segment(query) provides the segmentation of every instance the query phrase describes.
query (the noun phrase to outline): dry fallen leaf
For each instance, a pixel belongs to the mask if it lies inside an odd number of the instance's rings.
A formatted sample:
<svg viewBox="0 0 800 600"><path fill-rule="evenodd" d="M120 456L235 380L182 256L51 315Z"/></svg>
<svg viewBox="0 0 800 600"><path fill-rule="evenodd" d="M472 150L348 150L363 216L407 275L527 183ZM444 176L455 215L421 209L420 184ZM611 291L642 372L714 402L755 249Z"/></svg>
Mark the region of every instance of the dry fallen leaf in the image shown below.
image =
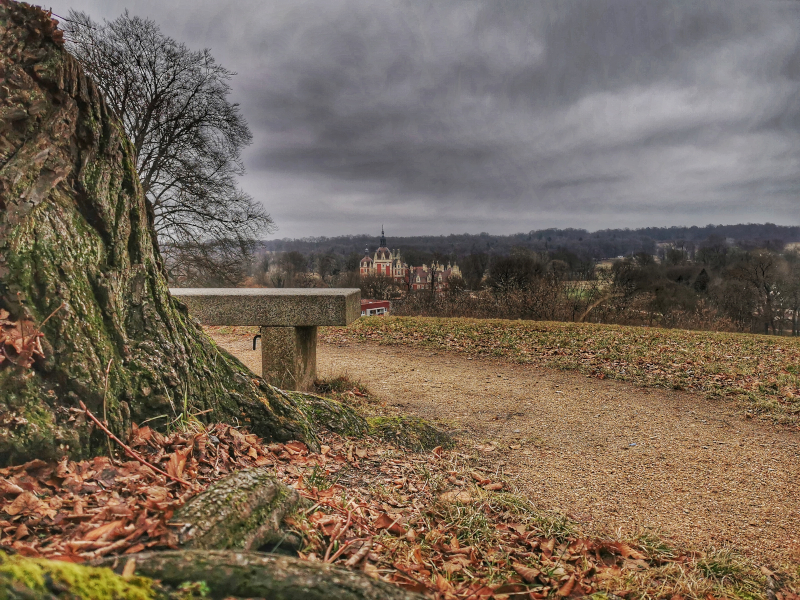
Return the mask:
<svg viewBox="0 0 800 600"><path fill-rule="evenodd" d="M562 597L566 597L571 594L576 581L574 573L570 578L556 593L556 595Z"/></svg>
<svg viewBox="0 0 800 600"><path fill-rule="evenodd" d="M621 542L616 542L608 545L616 549L623 558L632 558L636 560L647 560L648 557L640 552L632 548L628 545Z"/></svg>
<svg viewBox="0 0 800 600"><path fill-rule="evenodd" d="M171 454L168 462L166 468L167 473L173 477L182 478L187 458L192 450L191 446L186 448L177 450Z"/></svg>
<svg viewBox="0 0 800 600"><path fill-rule="evenodd" d="M368 562L363 565L364 573L368 576L374 579L380 579L380 573L376 566Z"/></svg>
<svg viewBox="0 0 800 600"><path fill-rule="evenodd" d="M520 563L513 563L512 566L513 570L522 577L525 582L532 583L536 582L538 577L542 573L539 570L525 566Z"/></svg>
<svg viewBox="0 0 800 600"><path fill-rule="evenodd" d="M454 491L447 491L443 493L438 497L445 502L453 502L468 503L473 500L473 496L469 491L465 490L458 490Z"/></svg>
<svg viewBox="0 0 800 600"><path fill-rule="evenodd" d="M486 478L482 475L474 471L470 473L470 474L473 479L479 483L479 485L484 485L490 483L491 480Z"/></svg>
<svg viewBox="0 0 800 600"><path fill-rule="evenodd" d="M22 492L8 507L4 508L6 513L13 516L22 513L29 513L34 512L45 504L40 500L31 492Z"/></svg>
<svg viewBox="0 0 800 600"><path fill-rule="evenodd" d="M308 454L308 449L307 445L301 442L297 441L292 441L285 444L284 445L286 449L302 454Z"/></svg>
<svg viewBox="0 0 800 600"><path fill-rule="evenodd" d="M388 513L382 513L376 520L374 524L377 529L382 530L386 530L395 535L404 535L405 530L399 522L400 518L398 517L393 518Z"/></svg>
<svg viewBox="0 0 800 600"><path fill-rule="evenodd" d="M19 486L12 482L11 482L4 478L0 478L0 495L5 496L16 496L23 493L24 490Z"/></svg>
<svg viewBox="0 0 800 600"><path fill-rule="evenodd" d="M122 520L116 520L104 524L88 532L83 538L84 541L96 541L113 533L118 528L122 526L123 522Z"/></svg>
<svg viewBox="0 0 800 600"><path fill-rule="evenodd" d="M134 575L136 567L136 558L130 558L126 563L123 569L121 576L125 579L129 579Z"/></svg>
<svg viewBox="0 0 800 600"><path fill-rule="evenodd" d="M455 555L445 562L443 563L442 568L449 574L451 574L462 570L466 566L468 566L471 562L469 558L463 555Z"/></svg>
<svg viewBox="0 0 800 600"><path fill-rule="evenodd" d="M17 529L14 535L14 540L19 540L29 535L28 527L24 524L21 524Z"/></svg>

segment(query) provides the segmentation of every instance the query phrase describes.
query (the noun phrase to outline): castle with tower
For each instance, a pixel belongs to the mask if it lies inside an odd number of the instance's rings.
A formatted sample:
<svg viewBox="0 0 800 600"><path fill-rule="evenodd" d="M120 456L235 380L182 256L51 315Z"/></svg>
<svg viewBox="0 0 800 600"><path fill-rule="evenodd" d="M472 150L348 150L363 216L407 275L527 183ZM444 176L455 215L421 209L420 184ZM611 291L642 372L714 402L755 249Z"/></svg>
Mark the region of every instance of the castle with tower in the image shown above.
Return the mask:
<svg viewBox="0 0 800 600"><path fill-rule="evenodd" d="M365 251L365 255L360 262L360 273L361 277L372 276L390 277L398 284L406 286L408 290L421 290L434 288L438 291L442 291L446 286L450 275L461 277L461 272L457 265L448 263L446 267L434 261L430 266L424 264L420 267L413 267L404 262L399 249L390 250L387 246L384 230L382 226L380 241L380 246L370 258L368 247Z"/></svg>

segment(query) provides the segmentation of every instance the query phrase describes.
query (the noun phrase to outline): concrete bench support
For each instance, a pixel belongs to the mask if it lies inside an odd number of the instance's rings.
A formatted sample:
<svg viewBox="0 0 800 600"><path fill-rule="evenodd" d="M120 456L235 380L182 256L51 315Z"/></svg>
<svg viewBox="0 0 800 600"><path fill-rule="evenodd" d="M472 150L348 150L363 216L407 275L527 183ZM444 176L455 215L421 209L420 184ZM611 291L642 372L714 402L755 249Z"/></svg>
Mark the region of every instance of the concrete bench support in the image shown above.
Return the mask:
<svg viewBox="0 0 800 600"><path fill-rule="evenodd" d="M171 293L188 307L190 314L206 325L259 326L262 346L262 376L271 384L285 389L310 390L316 375L317 327L322 326L346 326L360 316L360 293L359 289L254 288L172 288Z"/></svg>
<svg viewBox="0 0 800 600"><path fill-rule="evenodd" d="M262 376L271 384L283 389L302 390L309 390L313 385L316 375L317 326L306 326L304 327L261 327L262 361Z"/></svg>

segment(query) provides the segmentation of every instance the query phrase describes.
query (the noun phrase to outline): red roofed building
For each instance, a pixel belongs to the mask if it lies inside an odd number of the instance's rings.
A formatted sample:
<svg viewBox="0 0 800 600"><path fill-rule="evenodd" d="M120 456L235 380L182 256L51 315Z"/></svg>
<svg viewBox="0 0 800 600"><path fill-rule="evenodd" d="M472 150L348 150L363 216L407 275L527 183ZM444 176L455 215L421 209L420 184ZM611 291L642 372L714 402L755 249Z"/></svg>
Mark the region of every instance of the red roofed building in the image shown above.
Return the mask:
<svg viewBox="0 0 800 600"><path fill-rule="evenodd" d="M412 267L410 271L409 284L411 290L429 290L433 287L437 291L442 291L447 285L448 280L452 274L461 278L461 273L458 266L448 264L445 268L437 262L433 262L430 268L424 264L420 267Z"/></svg>
<svg viewBox="0 0 800 600"><path fill-rule="evenodd" d="M403 262L399 250L393 251L386 247L386 238L382 228L380 242L380 246L371 259L368 249L365 250L365 255L360 262L360 276L366 276L373 275L391 277L397 282L401 283L406 281L408 270L408 265Z"/></svg>
<svg viewBox="0 0 800 600"><path fill-rule="evenodd" d="M445 268L437 262L433 262L430 267L424 264L420 267L411 267L403 261L399 250L392 251L387 247L385 235L382 227L379 247L371 258L368 249L365 250L365 255L360 262L360 276L380 276L391 277L395 282L407 285L409 290L429 290L433 288L441 292L446 286L450 275L461 277L460 268L455 264L448 264Z"/></svg>
<svg viewBox="0 0 800 600"><path fill-rule="evenodd" d="M388 315L392 304L388 301L385 301L369 299L361 299L361 316L379 316Z"/></svg>

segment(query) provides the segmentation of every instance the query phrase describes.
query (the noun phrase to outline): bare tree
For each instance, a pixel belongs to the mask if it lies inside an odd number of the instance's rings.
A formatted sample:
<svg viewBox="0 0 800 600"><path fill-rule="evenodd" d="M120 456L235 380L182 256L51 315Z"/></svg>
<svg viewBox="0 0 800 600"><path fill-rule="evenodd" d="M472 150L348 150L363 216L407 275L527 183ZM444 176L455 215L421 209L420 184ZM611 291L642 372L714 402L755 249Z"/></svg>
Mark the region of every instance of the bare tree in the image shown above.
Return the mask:
<svg viewBox="0 0 800 600"><path fill-rule="evenodd" d="M380 275L370 275L360 278L358 287L360 287L362 298L371 298L381 300L387 300L399 293L399 287L391 277Z"/></svg>
<svg viewBox="0 0 800 600"><path fill-rule="evenodd" d="M792 332L792 336L800 336L800 252L794 251L783 254L786 264L786 269L785 274L780 283L781 293L785 309L784 314L788 312L791 324Z"/></svg>
<svg viewBox="0 0 800 600"><path fill-rule="evenodd" d="M173 283L182 287L227 287L239 285L246 277L250 260L244 259L252 254L253 243L248 240L213 240L202 243L187 242L170 246L170 252L177 253L168 255L168 276Z"/></svg>
<svg viewBox="0 0 800 600"><path fill-rule="evenodd" d="M240 152L253 138L238 106L228 101L229 81L234 74L215 62L208 49L193 51L162 33L153 21L131 16L126 12L115 20L96 24L86 13L70 11L65 27L68 48L80 61L102 91L108 104L121 120L134 148L136 164L145 195L152 207L155 229L173 279L178 279L186 269L197 274L205 273L228 284L239 271L231 271L231 256L239 256L240 262L249 259L254 238L273 229L273 222L262 206L236 187L236 177L244 173ZM181 266L196 254L203 254L202 259L189 267Z"/></svg>
<svg viewBox="0 0 800 600"><path fill-rule="evenodd" d="M743 283L753 291L759 299L758 312L764 326L764 333L768 334L771 327L773 334L777 333L775 323L777 314L776 307L776 297L780 292L780 282L787 270L786 261L776 253L763 249L750 251L729 269L730 277Z"/></svg>

